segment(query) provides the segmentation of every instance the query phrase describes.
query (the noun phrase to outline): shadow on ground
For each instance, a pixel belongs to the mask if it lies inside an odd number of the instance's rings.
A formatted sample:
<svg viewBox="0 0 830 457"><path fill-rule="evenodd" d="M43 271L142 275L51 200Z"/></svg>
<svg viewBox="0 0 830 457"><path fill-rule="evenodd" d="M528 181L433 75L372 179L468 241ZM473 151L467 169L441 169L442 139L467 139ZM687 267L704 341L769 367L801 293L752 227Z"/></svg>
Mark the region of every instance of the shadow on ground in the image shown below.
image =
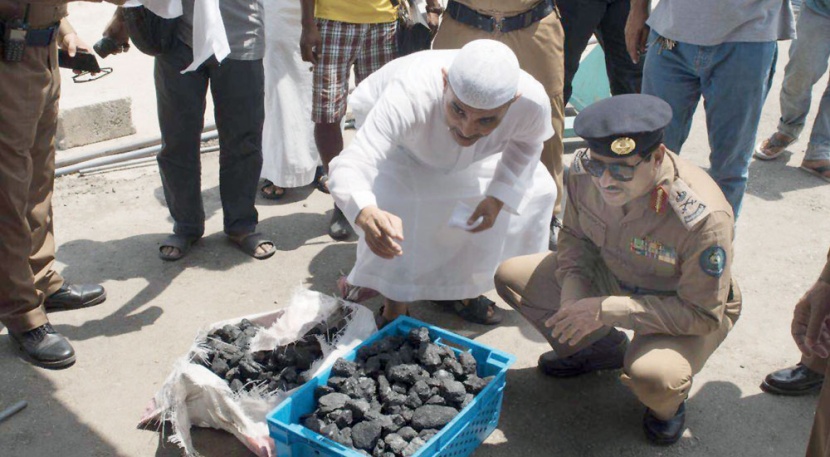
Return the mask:
<svg viewBox="0 0 830 457"><path fill-rule="evenodd" d="M109 457L118 455L117 449L94 431L72 411L54 396L55 388L54 384L42 374L43 370L32 366L22 360L12 348L7 334L0 338L0 411L21 400L28 401L28 406L20 412L0 423L0 455L9 456L57 456L66 454L67 449L83 450L84 455L91 457Z"/></svg>
<svg viewBox="0 0 830 457"><path fill-rule="evenodd" d="M776 160L766 161L754 159L750 162L747 193L768 201L775 201L784 199L786 194L805 189L828 185L826 182L799 169L800 163L789 163L794 153L787 151Z"/></svg>
<svg viewBox="0 0 830 457"><path fill-rule="evenodd" d="M553 379L542 374L534 367L509 371L499 429L491 440L476 451L476 456L530 455L544 448L548 455L573 455L602 457L695 455L700 456L723 455L724 449L733 449L729 456L786 456L803 455L812 419L810 414L804 414L805 409L814 407L815 398L783 398L761 393L743 398L739 388L731 382L715 381L706 383L687 402L687 429L680 441L671 447L654 446L645 439L641 424L644 408L632 393L618 381L619 371L607 371L570 379ZM781 421L800 423L798 436L786 435L778 431ZM747 421L734 423L736 408ZM734 443L754 443L751 448Z"/></svg>

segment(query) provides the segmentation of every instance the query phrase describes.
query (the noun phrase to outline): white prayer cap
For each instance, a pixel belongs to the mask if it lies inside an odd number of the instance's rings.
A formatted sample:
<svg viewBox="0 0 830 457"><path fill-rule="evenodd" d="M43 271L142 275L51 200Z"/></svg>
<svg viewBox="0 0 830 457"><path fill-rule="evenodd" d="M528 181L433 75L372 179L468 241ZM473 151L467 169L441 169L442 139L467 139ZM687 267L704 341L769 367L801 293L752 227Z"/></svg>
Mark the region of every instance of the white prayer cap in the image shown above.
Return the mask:
<svg viewBox="0 0 830 457"><path fill-rule="evenodd" d="M458 99L463 103L473 108L486 110L493 109L503 105L513 99L517 93L520 71L518 61L515 55L509 47L497 41L486 39L479 39L471 42L462 47L453 61L448 71L448 77L449 83Z"/></svg>

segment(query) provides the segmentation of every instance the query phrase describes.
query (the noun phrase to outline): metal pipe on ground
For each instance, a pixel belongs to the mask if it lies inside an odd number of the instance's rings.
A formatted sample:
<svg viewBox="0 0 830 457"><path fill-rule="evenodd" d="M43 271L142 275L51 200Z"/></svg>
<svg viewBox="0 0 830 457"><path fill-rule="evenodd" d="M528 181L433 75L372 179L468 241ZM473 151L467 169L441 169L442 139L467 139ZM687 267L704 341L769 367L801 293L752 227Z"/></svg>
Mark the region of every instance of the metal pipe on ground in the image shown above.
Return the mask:
<svg viewBox="0 0 830 457"><path fill-rule="evenodd" d="M80 176L95 174L138 166L155 163L156 157L154 156L148 156L116 163L87 168L82 169L78 171ZM200 151L202 154L212 152L219 150L219 145L204 147Z"/></svg>
<svg viewBox="0 0 830 457"><path fill-rule="evenodd" d="M23 400L21 400L10 407L0 412L0 423L27 407L28 403Z"/></svg>
<svg viewBox="0 0 830 457"><path fill-rule="evenodd" d="M161 137L155 137L140 139L113 147L110 146L101 148L79 155L67 158L60 158L56 159L56 168L63 168L80 163L85 162L102 157L124 153L159 145L161 142ZM216 130L215 122L204 126L203 133L211 132Z"/></svg>
<svg viewBox="0 0 830 457"><path fill-rule="evenodd" d="M147 147L129 152L126 152L115 155L102 157L63 167L56 170L54 175L57 177L81 171L82 170L120 163L135 159L155 156L162 149L160 144L155 146ZM218 131L211 131L202 134L201 141L206 141L218 138Z"/></svg>

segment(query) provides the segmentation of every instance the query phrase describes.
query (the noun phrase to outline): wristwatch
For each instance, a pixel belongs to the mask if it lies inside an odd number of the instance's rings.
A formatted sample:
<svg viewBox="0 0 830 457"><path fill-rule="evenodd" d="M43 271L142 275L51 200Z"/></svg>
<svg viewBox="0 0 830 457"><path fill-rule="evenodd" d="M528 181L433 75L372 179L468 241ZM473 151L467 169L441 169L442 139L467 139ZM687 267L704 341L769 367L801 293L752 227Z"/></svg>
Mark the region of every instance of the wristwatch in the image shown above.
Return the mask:
<svg viewBox="0 0 830 457"><path fill-rule="evenodd" d="M429 13L434 13L439 15L443 14L444 8L440 6L427 6L426 8L426 12Z"/></svg>

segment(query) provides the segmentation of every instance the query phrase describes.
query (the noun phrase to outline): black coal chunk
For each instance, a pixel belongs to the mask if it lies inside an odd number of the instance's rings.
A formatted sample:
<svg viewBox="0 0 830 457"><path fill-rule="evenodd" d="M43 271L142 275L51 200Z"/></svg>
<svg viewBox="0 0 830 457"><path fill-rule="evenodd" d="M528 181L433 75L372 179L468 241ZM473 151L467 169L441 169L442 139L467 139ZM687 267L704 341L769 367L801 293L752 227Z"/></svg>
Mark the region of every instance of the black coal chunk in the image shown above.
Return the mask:
<svg viewBox="0 0 830 457"><path fill-rule="evenodd" d="M421 380L425 377L420 366L413 364L401 364L387 369L387 377L393 382L399 382L410 386L414 384L419 380Z"/></svg>
<svg viewBox="0 0 830 457"><path fill-rule="evenodd" d="M407 441L411 441L414 438L418 436L418 432L411 427L407 426L402 428L396 432L400 437Z"/></svg>
<svg viewBox="0 0 830 457"><path fill-rule="evenodd" d="M426 327L419 327L411 330L410 331L407 338L410 344L415 347L419 347L423 343L427 343L431 342L429 331Z"/></svg>
<svg viewBox="0 0 830 457"><path fill-rule="evenodd" d="M403 451L401 455L405 457L409 457L415 454L425 443L420 437L416 437L411 441Z"/></svg>
<svg viewBox="0 0 830 457"><path fill-rule="evenodd" d="M364 416L370 411L370 403L364 400L360 399L350 399L345 403L345 408L349 409L353 414L354 419L358 420L362 420Z"/></svg>
<svg viewBox="0 0 830 457"><path fill-rule="evenodd" d="M351 436L354 446L359 449L369 450L373 450L381 435L382 429L382 425L378 422L363 421L359 423L352 428L352 436Z"/></svg>
<svg viewBox="0 0 830 457"><path fill-rule="evenodd" d="M448 403L461 403L464 399L465 395L467 394L465 386L461 383L455 380L443 379L441 385L439 386L440 394Z"/></svg>
<svg viewBox="0 0 830 457"><path fill-rule="evenodd" d="M425 405L415 410L412 419L412 427L417 430L432 429L439 429L448 423L459 413L454 407L434 405Z"/></svg>
<svg viewBox="0 0 830 457"><path fill-rule="evenodd" d="M335 392L335 389L330 386L326 385L320 385L315 388L315 398L319 399L321 397L328 394Z"/></svg>
<svg viewBox="0 0 830 457"><path fill-rule="evenodd" d="M346 404L350 399L349 396L344 394L335 392L335 393L328 394L322 397L318 400L320 411L326 414L335 410L344 408Z"/></svg>
<svg viewBox="0 0 830 457"><path fill-rule="evenodd" d="M440 351L439 346L432 343L422 343L418 351L418 360L423 364L428 367L434 367L441 364L442 360L440 356Z"/></svg>
<svg viewBox="0 0 830 457"><path fill-rule="evenodd" d="M211 365L210 370L218 376L223 378L228 371L229 370L229 366L226 360L220 357L215 357Z"/></svg>
<svg viewBox="0 0 830 457"><path fill-rule="evenodd" d="M477 394L487 386L488 382L481 378L476 375L468 375L463 383L468 392L473 394Z"/></svg>
<svg viewBox="0 0 830 457"><path fill-rule="evenodd" d="M306 416L302 423L307 428L317 433L319 433L326 424L314 415Z"/></svg>
<svg viewBox="0 0 830 457"><path fill-rule="evenodd" d="M351 377L355 375L357 370L357 365L353 362L340 358L333 365L331 371L332 376Z"/></svg>
<svg viewBox="0 0 830 457"><path fill-rule="evenodd" d="M476 374L477 370L477 364L475 359L470 352L464 352L459 355L458 359L462 366L465 374Z"/></svg>
<svg viewBox="0 0 830 457"><path fill-rule="evenodd" d="M395 433L389 433L384 439L386 446L392 453L396 454L400 454L409 443L408 441L403 439L399 434Z"/></svg>

